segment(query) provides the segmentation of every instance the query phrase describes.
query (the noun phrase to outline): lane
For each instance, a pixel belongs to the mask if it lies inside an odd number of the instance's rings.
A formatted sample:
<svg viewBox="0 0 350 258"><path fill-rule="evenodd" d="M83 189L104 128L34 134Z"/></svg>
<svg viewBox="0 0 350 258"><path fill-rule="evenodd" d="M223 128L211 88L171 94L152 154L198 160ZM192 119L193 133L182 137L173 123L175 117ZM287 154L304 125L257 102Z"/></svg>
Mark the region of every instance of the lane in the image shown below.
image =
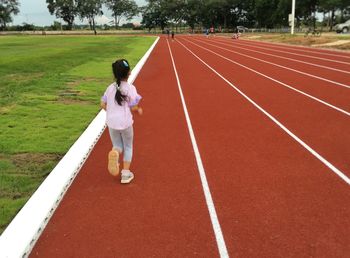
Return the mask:
<svg viewBox="0 0 350 258"><path fill-rule="evenodd" d="M179 41L196 53L200 58L209 63L219 72L260 105L285 125L300 138L349 177L350 175L350 150L348 147L350 143L350 135L344 132L350 131L350 121L349 117L324 105L318 103L284 87L280 87L274 82L249 71L220 57L213 55L205 50L183 40Z"/></svg>
<svg viewBox="0 0 350 258"><path fill-rule="evenodd" d="M299 68L298 70L284 65L282 64L278 64L275 62L271 62L267 60L264 59L264 55L259 56L255 56L254 53L261 53L258 51L251 50L243 52L237 49L231 48L233 44L218 42L223 44L219 45L221 44L215 44L216 47L221 48L227 49L229 51L236 54L262 62L291 71L310 77L336 85L341 86L346 88L350 88L350 84L342 84L342 83L327 79L323 77L304 72ZM211 44L214 42L210 41L203 41L201 42L206 42L207 44ZM201 38L197 38L191 37L198 40ZM244 49L239 47L238 47L240 49Z"/></svg>
<svg viewBox="0 0 350 258"><path fill-rule="evenodd" d="M297 53L293 50L282 50L269 46L262 46L254 44L247 44L243 43L240 41L235 41L235 45L236 44L243 46L248 46L251 48L263 51L264 52L273 54L298 60L311 63L317 64L334 68L350 72L349 63L350 65L350 60L340 60L332 58L326 57L319 57L315 55L310 55L303 53ZM218 40L226 41L230 41L222 38Z"/></svg>
<svg viewBox="0 0 350 258"><path fill-rule="evenodd" d="M292 68L298 70L318 76L326 78L344 84L349 85L348 79L349 75L349 72L341 70L328 66L324 66L314 63L301 61L293 58L283 57L284 56L269 53L249 47L240 45L236 43L232 39L232 42L228 41L215 41L216 43L222 46L230 47L237 51L245 53L253 54L258 57L262 59Z"/></svg>
<svg viewBox="0 0 350 258"><path fill-rule="evenodd" d="M319 48L309 47L297 45L286 44L274 42L268 42L253 40L249 40L241 39L241 43L254 44L260 46L265 46L272 47L277 49L286 50L291 50L296 52L305 54L306 53L313 56L314 55L321 57L327 57L332 58L336 60L343 61L349 61L350 57L350 53L345 51L339 50L335 50L323 48Z"/></svg>
<svg viewBox="0 0 350 258"><path fill-rule="evenodd" d="M183 38L193 44L201 47L205 49L213 55L218 55L229 60L245 69L251 70L253 72L258 73L262 76L276 82L281 87L285 87L297 91L307 97L313 98L316 101L320 102L338 110L349 116L350 106L350 88L340 87L332 85L325 81L321 81L315 78L307 77L301 74L295 74L295 72L281 68L271 64L267 64L263 62L256 62L260 60L253 58L249 58L245 55L241 55L234 52L227 48L224 48L207 41L202 41L192 38Z"/></svg>
<svg viewBox="0 0 350 258"><path fill-rule="evenodd" d="M31 253L31 257L219 257L218 249L206 205L195 159L188 132L174 73L165 40L161 39L134 83L143 96L144 116L135 117L135 150L132 168L135 173L135 179L131 185L120 185L118 178L111 178L107 171L107 154L111 147L110 140L105 132L72 185Z"/></svg>
<svg viewBox="0 0 350 258"><path fill-rule="evenodd" d="M235 257L345 257L350 254L348 233L350 208L347 204L350 200L349 186L332 173L321 163L301 147L270 120L230 87L220 78L200 62L176 41L171 45L185 97L189 100L189 112L202 156L208 179L230 256ZM226 67L223 62L212 57L206 58L212 65L218 63L217 67ZM237 68L236 75L245 72ZM252 76L246 80L256 83ZM196 52L204 56L197 48Z"/></svg>

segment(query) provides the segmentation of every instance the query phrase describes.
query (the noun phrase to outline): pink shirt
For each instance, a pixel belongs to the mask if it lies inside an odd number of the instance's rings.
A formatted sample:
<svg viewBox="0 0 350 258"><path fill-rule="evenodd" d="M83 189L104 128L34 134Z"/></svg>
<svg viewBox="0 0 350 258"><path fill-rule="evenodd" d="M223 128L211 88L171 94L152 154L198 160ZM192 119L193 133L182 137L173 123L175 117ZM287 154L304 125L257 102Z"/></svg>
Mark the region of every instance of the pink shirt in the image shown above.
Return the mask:
<svg viewBox="0 0 350 258"><path fill-rule="evenodd" d="M133 119L130 107L138 104L138 103L142 97L138 94L136 88L132 85L125 81L122 81L120 87L122 94L127 95L127 101L123 102L120 106L115 99L116 89L116 83L112 83L112 84L108 86L101 100L107 104L106 113L106 120L107 126L113 129L119 130L123 130L129 127L133 124Z"/></svg>

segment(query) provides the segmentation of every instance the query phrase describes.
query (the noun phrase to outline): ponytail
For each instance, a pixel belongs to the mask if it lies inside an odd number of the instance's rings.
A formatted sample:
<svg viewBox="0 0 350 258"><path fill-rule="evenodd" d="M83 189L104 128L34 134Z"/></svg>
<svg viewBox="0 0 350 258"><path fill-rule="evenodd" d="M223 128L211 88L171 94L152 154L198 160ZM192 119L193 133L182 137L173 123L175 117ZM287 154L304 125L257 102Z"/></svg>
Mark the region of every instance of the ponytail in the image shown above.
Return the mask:
<svg viewBox="0 0 350 258"><path fill-rule="evenodd" d="M120 105L122 105L123 102L127 100L127 96L123 94L122 94L120 86L121 86L121 81L122 79L126 79L128 76L130 69L128 62L124 59L120 59L122 60L117 60L116 62L112 63L112 67L114 76L116 80L116 91L115 98L116 102Z"/></svg>

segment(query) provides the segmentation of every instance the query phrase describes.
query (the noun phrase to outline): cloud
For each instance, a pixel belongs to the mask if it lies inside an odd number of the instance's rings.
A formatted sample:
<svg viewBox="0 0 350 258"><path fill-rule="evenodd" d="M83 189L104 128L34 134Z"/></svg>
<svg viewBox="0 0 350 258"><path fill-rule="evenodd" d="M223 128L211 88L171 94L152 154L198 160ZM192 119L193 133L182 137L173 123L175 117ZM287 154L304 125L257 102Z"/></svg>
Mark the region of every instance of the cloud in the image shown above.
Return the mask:
<svg viewBox="0 0 350 258"><path fill-rule="evenodd" d="M101 25L108 24L113 21L115 20L112 18L110 18L104 15L96 17L96 20L95 20L98 25Z"/></svg>
<svg viewBox="0 0 350 258"><path fill-rule="evenodd" d="M110 18L104 15L100 16L95 17L95 23L98 25L111 24L109 23L114 22L114 19L112 18ZM88 19L84 18L82 22L84 23L82 24L88 24Z"/></svg>

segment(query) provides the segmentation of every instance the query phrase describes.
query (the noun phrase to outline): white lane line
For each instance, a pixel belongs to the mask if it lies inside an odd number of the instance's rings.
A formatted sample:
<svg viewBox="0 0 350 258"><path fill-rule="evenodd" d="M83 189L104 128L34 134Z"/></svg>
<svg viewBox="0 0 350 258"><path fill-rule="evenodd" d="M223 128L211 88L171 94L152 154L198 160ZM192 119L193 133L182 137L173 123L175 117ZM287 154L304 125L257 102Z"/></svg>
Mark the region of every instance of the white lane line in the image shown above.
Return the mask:
<svg viewBox="0 0 350 258"><path fill-rule="evenodd" d="M241 95L258 109L275 123L284 131L290 136L307 150L329 168L349 185L350 185L350 178L349 178L341 171L323 157L303 141L293 133L274 117L255 102L224 77L209 65L182 43L178 40L175 40L178 42L188 51L207 67L222 79Z"/></svg>
<svg viewBox="0 0 350 258"><path fill-rule="evenodd" d="M314 75L297 70L287 67L274 63L258 58L244 54L240 52L235 51L230 49L221 47L217 45L211 44L206 41L202 41L194 38L193 40L195 40L203 43L209 45L222 49L226 51L234 53L240 55L256 60L266 63L285 69L311 77L328 82L329 83L335 84L350 89L350 85L348 85L334 81L327 79ZM233 46L231 45L219 42L222 44L226 46ZM254 51L254 50L252 51L257 52L259 51Z"/></svg>
<svg viewBox="0 0 350 258"><path fill-rule="evenodd" d="M246 50L259 53L266 55L275 57L292 61L305 64L322 68L339 72L347 74L350 74L350 71L347 71L330 67L316 64L308 62L295 59L281 56L267 53L242 47L238 47L237 45L242 45L243 44L235 43L235 45L230 45L235 47ZM225 43L221 41L216 41L220 43L225 44ZM244 45L242 46L247 46L245 45Z"/></svg>
<svg viewBox="0 0 350 258"><path fill-rule="evenodd" d="M319 48L318 50L314 51L311 50L312 48L304 46L292 45L286 46L286 44L280 43L273 43L269 42L264 43L259 41L245 40L241 40L241 42L247 42L245 43L252 42L259 46L269 46L276 47L282 49L298 51L315 54L325 55L334 57L338 57L346 59L350 59L350 56L347 56L345 51L342 52L341 50L332 50L333 51L337 51L337 53L327 53L323 51L326 49ZM332 51L331 50L327 50L330 51Z"/></svg>
<svg viewBox="0 0 350 258"><path fill-rule="evenodd" d="M168 39L167 42L172 63L175 74L180 95L183 107L190 136L197 164L204 193L206 202L210 216L217 243L218 249L219 249L220 257L224 258L225 257L229 257L228 253L222 232L215 208L210 191L210 189L206 177L206 175L198 147L193 130L189 115L187 110L187 106L183 94L181 85L177 71L171 48L169 44Z"/></svg>
<svg viewBox="0 0 350 258"><path fill-rule="evenodd" d="M348 116L350 116L350 112L348 112L340 108L326 102L311 95L306 93L278 80L266 75L246 66L232 60L213 51L199 45L186 39L183 39L186 41L216 55L228 61L244 68L264 77L277 83L301 94L318 102L329 107L342 113Z"/></svg>
<svg viewBox="0 0 350 258"><path fill-rule="evenodd" d="M350 63L348 62L335 60L326 58L318 57L307 55L294 53L289 51L290 52L286 51L278 50L271 48L263 47L259 45L260 46L253 44L255 45L248 45L250 46L258 48L272 51L282 53L286 53L292 55L300 56L309 58L321 60L331 62L343 64L349 65ZM241 45L247 46L246 44L238 43Z"/></svg>

